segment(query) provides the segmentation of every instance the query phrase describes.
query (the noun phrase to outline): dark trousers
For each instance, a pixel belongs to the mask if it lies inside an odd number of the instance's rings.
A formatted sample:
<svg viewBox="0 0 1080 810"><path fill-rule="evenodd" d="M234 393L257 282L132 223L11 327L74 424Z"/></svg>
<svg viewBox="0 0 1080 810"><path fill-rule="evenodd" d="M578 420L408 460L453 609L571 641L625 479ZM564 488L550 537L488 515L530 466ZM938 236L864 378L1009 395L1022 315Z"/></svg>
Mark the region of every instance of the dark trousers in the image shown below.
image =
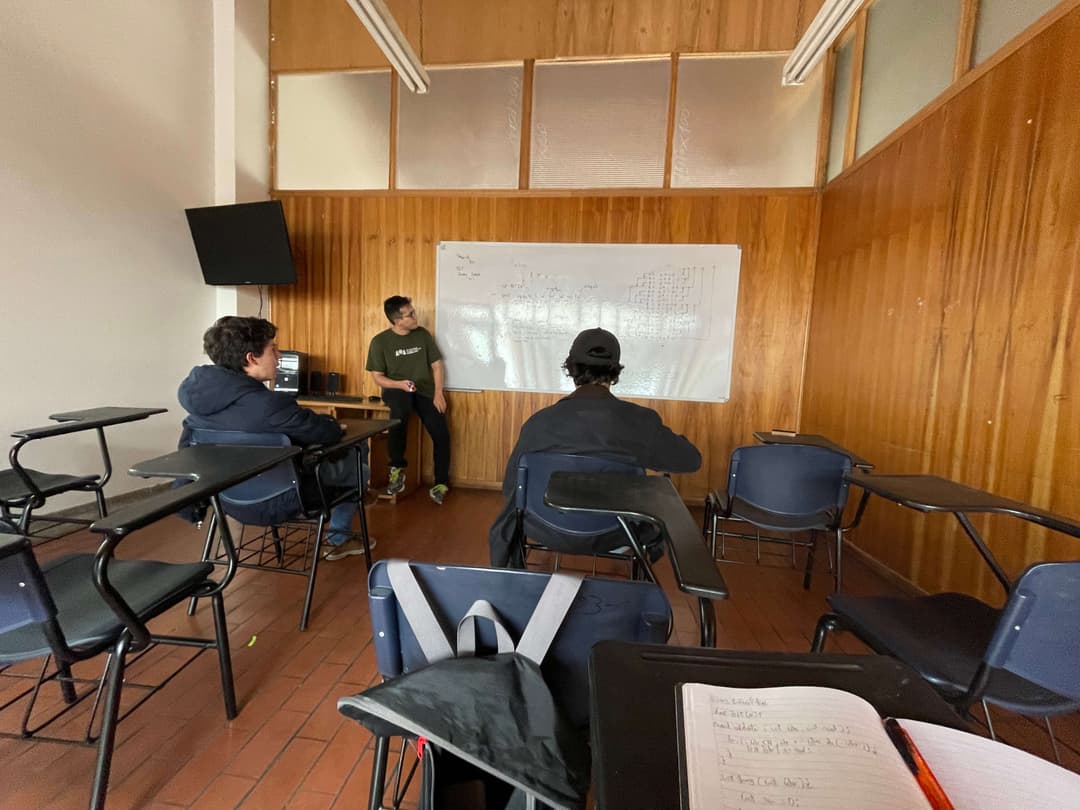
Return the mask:
<svg viewBox="0 0 1080 810"><path fill-rule="evenodd" d="M450 436L445 416L436 409L432 399L415 392L409 392L398 389L382 389L382 399L389 406L391 419L400 419L400 424L388 431L388 449L390 464L395 467L407 467L407 462L405 457L409 416L415 411L432 441L433 447L435 484L448 484L450 460Z"/></svg>

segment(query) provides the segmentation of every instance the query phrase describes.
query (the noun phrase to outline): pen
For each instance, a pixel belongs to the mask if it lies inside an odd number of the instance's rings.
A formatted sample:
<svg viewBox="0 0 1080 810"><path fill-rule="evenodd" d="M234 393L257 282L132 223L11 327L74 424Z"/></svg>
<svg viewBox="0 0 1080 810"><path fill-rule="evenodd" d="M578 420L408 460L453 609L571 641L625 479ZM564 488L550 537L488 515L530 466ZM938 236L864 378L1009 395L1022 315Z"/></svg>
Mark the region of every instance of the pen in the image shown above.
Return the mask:
<svg viewBox="0 0 1080 810"><path fill-rule="evenodd" d="M953 805L916 746L907 733L894 718L887 718L884 724L886 732L911 771L933 810L955 810Z"/></svg>

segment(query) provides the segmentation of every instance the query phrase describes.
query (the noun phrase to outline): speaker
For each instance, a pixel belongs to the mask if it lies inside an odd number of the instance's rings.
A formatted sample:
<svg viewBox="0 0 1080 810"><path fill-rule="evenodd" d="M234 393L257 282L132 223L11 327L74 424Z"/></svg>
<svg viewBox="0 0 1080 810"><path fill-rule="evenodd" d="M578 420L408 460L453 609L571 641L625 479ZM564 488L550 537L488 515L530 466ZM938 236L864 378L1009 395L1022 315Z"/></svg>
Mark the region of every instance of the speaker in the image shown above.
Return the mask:
<svg viewBox="0 0 1080 810"><path fill-rule="evenodd" d="M312 371L309 373L308 392L314 396L321 396L324 392L324 387L323 374L318 371Z"/></svg>
<svg viewBox="0 0 1080 810"><path fill-rule="evenodd" d="M337 372L328 372L326 380L326 392L327 396L335 396L340 392L341 386L341 375Z"/></svg>

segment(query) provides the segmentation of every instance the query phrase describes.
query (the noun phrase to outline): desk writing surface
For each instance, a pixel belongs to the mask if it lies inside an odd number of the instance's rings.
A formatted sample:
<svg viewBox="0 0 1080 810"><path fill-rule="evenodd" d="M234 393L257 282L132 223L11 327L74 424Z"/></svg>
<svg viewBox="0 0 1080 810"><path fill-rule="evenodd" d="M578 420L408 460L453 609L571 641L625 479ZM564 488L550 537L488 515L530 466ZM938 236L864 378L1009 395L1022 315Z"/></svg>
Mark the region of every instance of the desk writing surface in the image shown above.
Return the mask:
<svg viewBox="0 0 1080 810"><path fill-rule="evenodd" d="M596 807L608 810L643 807L676 810L680 805L676 705L680 698L677 688L684 683L702 683L751 688L800 685L827 686L851 692L870 702L882 716L898 716L963 729L965 724L941 697L909 667L887 656L859 656L714 650L608 641L594 645L590 659L591 736Z"/></svg>
<svg viewBox="0 0 1080 810"><path fill-rule="evenodd" d="M202 445L182 449L157 458L138 463L130 470L131 474L143 477L158 477L189 480L191 483L154 494L93 523L90 531L106 534L124 535L146 526L183 508L202 501L232 486L269 469L301 452L299 447L258 447Z"/></svg>
<svg viewBox="0 0 1080 810"><path fill-rule="evenodd" d="M872 463L853 453L844 447L833 442L825 436L818 434L812 434L796 433L792 435L777 433L773 431L756 431L752 434L756 440L764 444L799 444L813 446L831 450L844 454L850 458L853 467L870 471L874 467Z"/></svg>
<svg viewBox="0 0 1080 810"><path fill-rule="evenodd" d="M1080 537L1080 522L1016 501L937 476L921 474L903 475L882 475L853 471L846 479L863 489L904 506L921 511L939 511L953 513L992 513L1009 514L1075 537Z"/></svg>
<svg viewBox="0 0 1080 810"><path fill-rule="evenodd" d="M118 424L145 419L149 416L167 412L166 408L141 408L107 406L90 409L52 414L48 418L57 422L109 420L109 424Z"/></svg>
<svg viewBox="0 0 1080 810"><path fill-rule="evenodd" d="M716 599L728 599L728 589L701 535L700 530L669 478L616 473L586 473L554 472L551 477L544 501L552 507L573 510L616 514L644 520L659 525L665 534L671 552L670 558L680 590L701 597Z"/></svg>

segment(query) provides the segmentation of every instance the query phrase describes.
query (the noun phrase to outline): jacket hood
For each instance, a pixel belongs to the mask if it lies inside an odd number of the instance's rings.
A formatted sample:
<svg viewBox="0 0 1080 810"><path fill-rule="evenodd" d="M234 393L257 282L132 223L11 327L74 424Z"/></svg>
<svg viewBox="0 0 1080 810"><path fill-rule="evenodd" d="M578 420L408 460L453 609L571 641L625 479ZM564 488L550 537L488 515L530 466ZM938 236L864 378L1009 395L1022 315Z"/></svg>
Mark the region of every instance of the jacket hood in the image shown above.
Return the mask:
<svg viewBox="0 0 1080 810"><path fill-rule="evenodd" d="M261 383L245 374L215 365L196 366L181 384L178 391L178 401L188 413L199 416L210 416L226 409L243 396L257 389L265 389Z"/></svg>

